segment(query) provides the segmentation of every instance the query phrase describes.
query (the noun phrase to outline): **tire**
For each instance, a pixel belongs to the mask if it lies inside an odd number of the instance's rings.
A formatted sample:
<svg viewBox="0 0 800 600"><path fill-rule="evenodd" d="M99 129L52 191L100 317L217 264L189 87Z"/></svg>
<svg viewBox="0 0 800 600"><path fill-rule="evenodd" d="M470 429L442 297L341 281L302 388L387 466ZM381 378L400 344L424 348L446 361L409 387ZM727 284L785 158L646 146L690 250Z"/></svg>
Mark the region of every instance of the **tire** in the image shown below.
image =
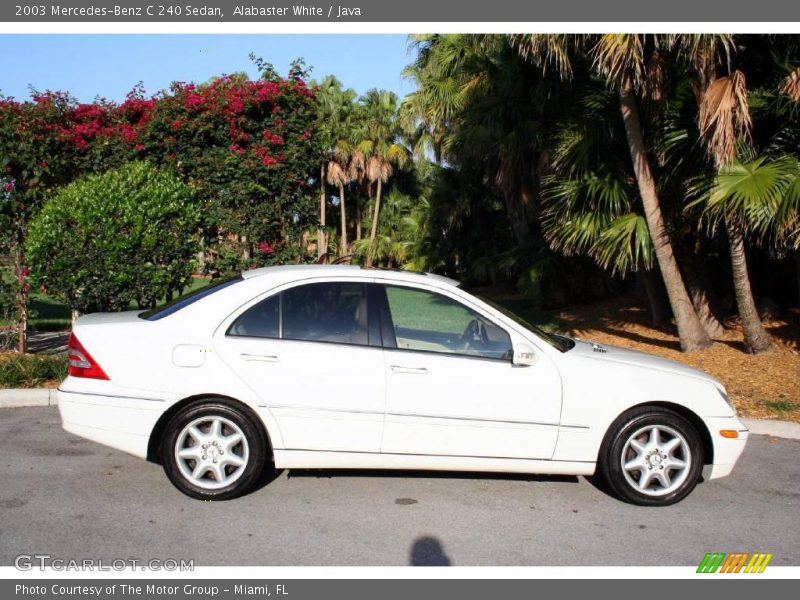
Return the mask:
<svg viewBox="0 0 800 600"><path fill-rule="evenodd" d="M661 407L639 407L624 413L610 427L601 450L600 463L601 472L613 492L623 501L642 506L664 506L676 503L688 496L699 481L704 463L703 448L699 433L689 421L677 413Z"/></svg>
<svg viewBox="0 0 800 600"><path fill-rule="evenodd" d="M166 475L177 489L193 498L205 500L228 500L242 495L252 490L265 474L269 446L265 432L252 416L236 403L222 398L212 398L192 402L183 408L171 418L164 431L161 441L160 454Z"/></svg>

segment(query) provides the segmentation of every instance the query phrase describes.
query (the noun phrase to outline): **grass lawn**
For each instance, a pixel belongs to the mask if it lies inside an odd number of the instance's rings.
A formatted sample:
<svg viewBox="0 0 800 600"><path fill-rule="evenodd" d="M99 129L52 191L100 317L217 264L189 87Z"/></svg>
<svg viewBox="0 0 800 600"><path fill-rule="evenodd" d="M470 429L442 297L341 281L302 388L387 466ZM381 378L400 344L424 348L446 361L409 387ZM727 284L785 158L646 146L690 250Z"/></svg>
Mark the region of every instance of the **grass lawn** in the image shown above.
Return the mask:
<svg viewBox="0 0 800 600"><path fill-rule="evenodd" d="M29 319L28 323L29 329L39 331L56 331L69 329L71 325L71 315L67 306L60 300L48 295L36 292L29 295ZM208 279L201 277L193 277L191 285L183 292L188 293L208 284ZM136 305L132 303L130 309L136 309ZM3 271L9 272L8 268Z"/></svg>
<svg viewBox="0 0 800 600"><path fill-rule="evenodd" d="M400 287L387 287L388 300L393 319L396 325L409 329L442 332L442 333L463 332L472 319L471 315L466 311L454 308L453 304L436 295L416 291Z"/></svg>
<svg viewBox="0 0 800 600"><path fill-rule="evenodd" d="M69 309L63 302L41 293L34 293L29 296L29 328L41 331L54 331L68 329L71 323L71 317Z"/></svg>
<svg viewBox="0 0 800 600"><path fill-rule="evenodd" d="M405 328L442 332L447 333L462 332L473 318L467 311L453 310L452 305L433 294L423 294L400 287L389 287L387 294L393 318ZM532 299L517 295L500 295L492 294L486 290L478 290L478 295L517 315L529 323L548 331L561 329L562 323L552 315L538 309Z"/></svg>

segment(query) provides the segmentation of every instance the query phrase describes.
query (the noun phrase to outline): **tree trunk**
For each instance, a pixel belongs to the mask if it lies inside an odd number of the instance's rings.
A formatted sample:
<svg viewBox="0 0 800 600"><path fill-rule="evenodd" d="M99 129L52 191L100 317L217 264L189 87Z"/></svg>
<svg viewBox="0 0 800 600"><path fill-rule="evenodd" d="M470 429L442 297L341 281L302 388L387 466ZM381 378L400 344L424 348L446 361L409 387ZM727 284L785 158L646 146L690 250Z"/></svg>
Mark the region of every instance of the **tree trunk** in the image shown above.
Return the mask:
<svg viewBox="0 0 800 600"><path fill-rule="evenodd" d="M726 227L729 240L731 261L735 296L744 334L746 351L756 354L768 351L772 345L771 338L762 325L753 296L747 266L743 234L740 226L730 220L726 219Z"/></svg>
<svg viewBox="0 0 800 600"><path fill-rule="evenodd" d="M27 347L27 328L28 324L27 313L27 303L26 276L24 272L25 267L24 246L24 232L23 217L20 215L16 234L15 265L17 280L17 292L16 296L17 312L18 350L20 354L25 354Z"/></svg>
<svg viewBox="0 0 800 600"><path fill-rule="evenodd" d="M344 184L339 184L340 208L341 233L340 246L340 255L345 257L348 253L347 232L346 212L345 207L345 197Z"/></svg>
<svg viewBox="0 0 800 600"><path fill-rule="evenodd" d="M640 277L648 302L653 327L659 328L667 324L672 316L668 300L665 294L663 283L654 269L643 269L637 272Z"/></svg>
<svg viewBox="0 0 800 600"><path fill-rule="evenodd" d="M326 195L325 172L325 165L323 164L320 170L320 227L318 228L317 241L317 251L318 259L320 259L327 253L327 237L325 232L326 220Z"/></svg>
<svg viewBox="0 0 800 600"><path fill-rule="evenodd" d="M361 201L357 197L355 202L356 208L356 241L362 240L362 226Z"/></svg>
<svg viewBox="0 0 800 600"><path fill-rule="evenodd" d="M372 223L370 233L370 241L366 261L366 266L371 267L373 262L372 257L373 247L376 238L379 219L379 213L381 204L382 186L382 182L379 176L377 184L375 203L372 218Z"/></svg>
<svg viewBox="0 0 800 600"><path fill-rule="evenodd" d="M692 303L703 327L711 339L721 338L724 332L724 328L711 309L708 296L704 288L695 284L691 276L686 277Z"/></svg>
<svg viewBox="0 0 800 600"><path fill-rule="evenodd" d="M711 338L721 338L725 329L712 311L708 291L709 287L707 279L701 265L692 252L686 252L683 257L682 271L686 286L696 312L705 330Z"/></svg>
<svg viewBox="0 0 800 600"><path fill-rule="evenodd" d="M361 241L362 237L362 220L361 203L359 202L357 203L356 212L357 227L356 230L356 239ZM371 188L371 184L368 183L366 187L368 200L372 198Z"/></svg>
<svg viewBox="0 0 800 600"><path fill-rule="evenodd" d="M649 231L677 327L682 350L686 352L701 350L710 346L712 342L700 321L685 287L666 228L658 197L654 178L645 149L638 109L630 77L625 78L619 92L620 106L633 165Z"/></svg>
<svg viewBox="0 0 800 600"><path fill-rule="evenodd" d="M506 187L503 192L506 208L507 216L514 238L518 246L524 247L530 244L530 230L527 219L525 208L515 192Z"/></svg>
<svg viewBox="0 0 800 600"><path fill-rule="evenodd" d="M28 323L27 316L27 305L24 291L19 291L17 299L18 325L18 349L19 353L24 354L27 348L27 327Z"/></svg>
<svg viewBox="0 0 800 600"><path fill-rule="evenodd" d="M798 307L800 307L800 252L796 252L794 257L796 266L797 285L798 297Z"/></svg>

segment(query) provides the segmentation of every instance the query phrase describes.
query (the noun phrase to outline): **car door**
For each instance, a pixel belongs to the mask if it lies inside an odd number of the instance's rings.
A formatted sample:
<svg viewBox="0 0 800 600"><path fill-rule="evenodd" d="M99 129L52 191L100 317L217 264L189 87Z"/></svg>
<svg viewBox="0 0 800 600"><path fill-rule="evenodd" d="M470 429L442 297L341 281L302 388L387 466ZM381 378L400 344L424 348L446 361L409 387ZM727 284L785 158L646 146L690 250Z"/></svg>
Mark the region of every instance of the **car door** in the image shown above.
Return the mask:
<svg viewBox="0 0 800 600"><path fill-rule="evenodd" d="M385 404L385 377L378 329L371 330L367 294L369 284L362 281L326 281L302 284L275 293L244 310L220 336L218 346L228 364L258 395L278 423L285 449L303 450L379 452Z"/></svg>
<svg viewBox="0 0 800 600"><path fill-rule="evenodd" d="M381 452L476 457L551 459L556 444L561 404L561 383L557 370L546 355L538 353L533 365L516 367L511 361L514 344L531 343L517 333L500 326L475 306L468 306L464 300L437 290L386 284L381 314L383 322L387 389L386 414Z"/></svg>

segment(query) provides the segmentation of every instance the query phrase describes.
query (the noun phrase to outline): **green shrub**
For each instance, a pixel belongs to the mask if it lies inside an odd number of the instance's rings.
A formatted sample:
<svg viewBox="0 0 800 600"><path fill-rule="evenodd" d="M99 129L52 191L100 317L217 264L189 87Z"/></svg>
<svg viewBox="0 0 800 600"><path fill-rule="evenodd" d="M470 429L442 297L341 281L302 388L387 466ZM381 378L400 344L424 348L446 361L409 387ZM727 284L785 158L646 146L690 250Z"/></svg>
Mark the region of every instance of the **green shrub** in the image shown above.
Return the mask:
<svg viewBox="0 0 800 600"><path fill-rule="evenodd" d="M0 358L0 388L32 388L39 387L49 381L62 381L67 375L67 358L63 355L46 355L10 354Z"/></svg>
<svg viewBox="0 0 800 600"><path fill-rule="evenodd" d="M43 285L49 294L63 300L71 308L83 313L126 310L133 300L141 306L150 306L188 286L196 263L197 233L201 218L200 206L193 191L176 177L145 162L133 162L100 175L86 177L60 189L49 199L31 224L27 242L27 257L36 283Z"/></svg>

